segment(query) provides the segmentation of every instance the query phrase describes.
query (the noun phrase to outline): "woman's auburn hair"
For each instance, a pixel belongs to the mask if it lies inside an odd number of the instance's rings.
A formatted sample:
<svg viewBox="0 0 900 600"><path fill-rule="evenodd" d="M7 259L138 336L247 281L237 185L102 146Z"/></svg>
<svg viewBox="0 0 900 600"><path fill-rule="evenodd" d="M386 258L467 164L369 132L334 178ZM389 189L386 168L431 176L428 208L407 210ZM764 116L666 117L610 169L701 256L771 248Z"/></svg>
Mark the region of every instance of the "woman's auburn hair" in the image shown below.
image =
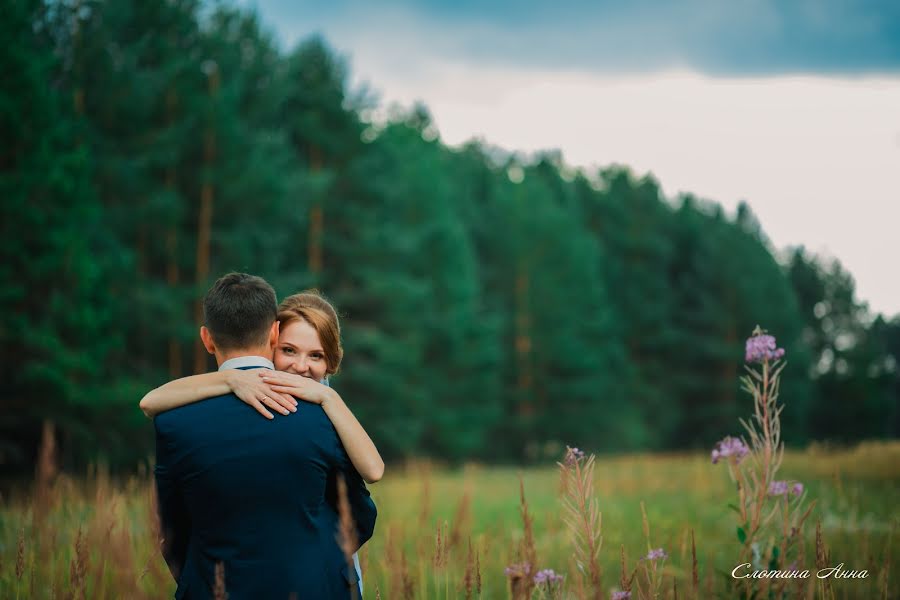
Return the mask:
<svg viewBox="0 0 900 600"><path fill-rule="evenodd" d="M343 356L343 348L341 343L339 317L333 305L316 289L310 289L287 297L282 300L278 307L277 319L282 330L291 323L300 320L307 322L317 333L325 355L327 366L326 374L338 374Z"/></svg>

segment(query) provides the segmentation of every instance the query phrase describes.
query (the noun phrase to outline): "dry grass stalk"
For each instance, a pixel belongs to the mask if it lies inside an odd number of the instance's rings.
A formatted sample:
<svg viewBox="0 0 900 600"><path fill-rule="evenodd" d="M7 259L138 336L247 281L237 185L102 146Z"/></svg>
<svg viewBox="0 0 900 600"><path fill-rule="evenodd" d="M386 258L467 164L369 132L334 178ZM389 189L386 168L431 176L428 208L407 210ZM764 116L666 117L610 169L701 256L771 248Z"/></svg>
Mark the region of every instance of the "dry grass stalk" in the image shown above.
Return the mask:
<svg viewBox="0 0 900 600"><path fill-rule="evenodd" d="M338 535L338 543L344 554L348 569L355 569L352 555L359 547L355 524L352 515L349 502L346 483L342 475L338 475L337 481L338 495L339 528ZM355 586L351 586L351 598L356 598L358 590Z"/></svg>
<svg viewBox="0 0 900 600"><path fill-rule="evenodd" d="M888 600L889 579L892 554L891 552L893 535L895 530L895 524L892 524L891 528L888 533L885 554L885 558L879 576L880 591L882 600Z"/></svg>
<svg viewBox="0 0 900 600"><path fill-rule="evenodd" d="M75 554L70 563L70 584L73 597L79 597L86 598L86 576L89 564L89 558L82 529L79 527L74 544Z"/></svg>
<svg viewBox="0 0 900 600"><path fill-rule="evenodd" d="M692 527L691 532L691 545L692 567L692 595L695 599L699 597L699 569L698 565L695 541L694 531Z"/></svg>
<svg viewBox="0 0 900 600"><path fill-rule="evenodd" d="M107 560L115 558L115 552L112 547L112 534L116 526L117 506L120 501L119 494L113 491L107 474L102 479L98 478L94 495L93 508L93 516L88 524L85 536L88 546L95 551L95 556L90 573L90 580L95 581L103 581ZM114 570L114 576L118 574L118 570Z"/></svg>
<svg viewBox="0 0 900 600"><path fill-rule="evenodd" d="M359 560L360 570L361 573L365 573L368 572L369 564L369 556L368 547L364 546L359 548L357 552L357 556Z"/></svg>
<svg viewBox="0 0 900 600"><path fill-rule="evenodd" d="M465 593L465 600L471 600L474 580L474 556L472 547L471 538L469 538L468 543L467 555L465 569L463 579L463 589Z"/></svg>
<svg viewBox="0 0 900 600"><path fill-rule="evenodd" d="M432 558L432 566L436 569L443 569L447 564L448 560L447 533L446 534L447 524L446 521L442 524L438 525L436 533L434 552Z"/></svg>
<svg viewBox="0 0 900 600"><path fill-rule="evenodd" d="M645 506L643 501L641 501L640 504L642 519L642 529L644 536L647 541L648 545L648 550L650 550L650 534L649 521L646 513Z"/></svg>
<svg viewBox="0 0 900 600"><path fill-rule="evenodd" d="M155 479L151 477L147 496L148 502L147 521L149 526L151 539L158 545L162 540L161 527L158 506L158 498Z"/></svg>
<svg viewBox="0 0 900 600"><path fill-rule="evenodd" d="M428 524L431 512L431 484L430 469L426 464L422 464L415 469L422 482L422 494L420 502L421 509L419 516L419 524L421 529L425 529L425 526Z"/></svg>
<svg viewBox="0 0 900 600"><path fill-rule="evenodd" d="M153 550L149 555L143 571L138 577L138 582L142 581L147 573L151 573L153 581L166 581L169 576L167 570L163 568L162 554L161 550L164 543L159 516L157 491L154 477L150 477L146 489L147 509L145 514L150 532L149 536L153 543Z"/></svg>
<svg viewBox="0 0 900 600"><path fill-rule="evenodd" d="M480 598L482 587L482 581L480 565L480 558L479 551L476 547L475 556L475 588L478 595Z"/></svg>
<svg viewBox="0 0 900 600"><path fill-rule="evenodd" d="M20 581L25 569L25 541L24 528L21 528L17 542L17 552L15 568L15 574L18 583Z"/></svg>
<svg viewBox="0 0 900 600"><path fill-rule="evenodd" d="M822 569L827 568L830 564L830 554L828 551L822 534L821 521L817 521L816 530L816 565L817 569ZM820 597L824 600L833 600L835 596L831 584L830 578L820 578L817 585L821 592Z"/></svg>
<svg viewBox="0 0 900 600"><path fill-rule="evenodd" d="M225 572L224 565L221 561L216 563L215 568L215 577L213 591L213 596L215 600L227 600L227 595L225 581Z"/></svg>
<svg viewBox="0 0 900 600"><path fill-rule="evenodd" d="M124 591L132 598L137 598L143 596L138 585L139 577L135 577L137 570L130 531L115 524L109 533L108 546L103 553L111 565L110 569L116 590ZM162 574L157 571L153 581L159 581ZM158 569L160 555L156 555L156 565ZM102 570L99 577L98 581L102 580Z"/></svg>
<svg viewBox="0 0 900 600"><path fill-rule="evenodd" d="M514 590L519 592L523 598L530 598L535 585L533 579L537 569L538 560L536 550L533 528L533 518L530 514L524 490L524 482L520 472L519 476L520 492L520 512L523 523L524 536L520 548L520 553L523 558L521 577L512 579Z"/></svg>
<svg viewBox="0 0 900 600"><path fill-rule="evenodd" d="M397 524L391 523L387 526L387 531L385 535L385 543L383 556L385 560L389 565L394 566L398 564L400 559L401 551L398 541Z"/></svg>
<svg viewBox="0 0 900 600"><path fill-rule="evenodd" d="M57 478L55 427L51 420L43 420L41 439L35 470L34 502L32 504L31 518L34 528L32 534L32 543L37 553L37 559L40 563L45 564L51 561L53 549L57 547L55 543L50 543L46 523L47 519L54 513L54 509L58 504L60 490L54 484ZM55 537L56 532L54 527L50 535Z"/></svg>
<svg viewBox="0 0 900 600"><path fill-rule="evenodd" d="M452 526L448 543L449 548L457 547L461 542L465 531L468 529L470 517L471 493L466 489L458 505L452 521Z"/></svg>
<svg viewBox="0 0 900 600"><path fill-rule="evenodd" d="M35 509L33 515L37 524L41 524L45 516L49 514L55 503L55 498L53 494L52 485L57 473L56 459L55 428L51 420L43 420L41 440L35 474Z"/></svg>
<svg viewBox="0 0 900 600"><path fill-rule="evenodd" d="M405 600L414 600L415 595L414 594L415 583L409 571L407 560L405 554L401 554L401 560L400 569L402 585L402 598Z"/></svg>
<svg viewBox="0 0 900 600"><path fill-rule="evenodd" d="M398 596L401 592L403 585L401 563L403 556L402 550L399 546L397 529L395 524L390 524L387 529L383 556L387 566L386 570L389 577L388 587L391 597Z"/></svg>
<svg viewBox="0 0 900 600"><path fill-rule="evenodd" d="M821 521L817 521L816 532L816 565L818 569L826 568L828 564L829 559L822 534L821 525Z"/></svg>
<svg viewBox="0 0 900 600"><path fill-rule="evenodd" d="M619 580L620 591L625 592L631 592L635 576L637 572L637 565L632 571L630 575L628 573L625 547L623 543L620 547L620 582Z"/></svg>
<svg viewBox="0 0 900 600"><path fill-rule="evenodd" d="M520 492L520 508L523 525L524 535L522 548L525 561L531 566L530 573L536 569L537 563L537 556L533 528L533 517L530 516L527 502L524 490L524 482L521 474L519 474Z"/></svg>

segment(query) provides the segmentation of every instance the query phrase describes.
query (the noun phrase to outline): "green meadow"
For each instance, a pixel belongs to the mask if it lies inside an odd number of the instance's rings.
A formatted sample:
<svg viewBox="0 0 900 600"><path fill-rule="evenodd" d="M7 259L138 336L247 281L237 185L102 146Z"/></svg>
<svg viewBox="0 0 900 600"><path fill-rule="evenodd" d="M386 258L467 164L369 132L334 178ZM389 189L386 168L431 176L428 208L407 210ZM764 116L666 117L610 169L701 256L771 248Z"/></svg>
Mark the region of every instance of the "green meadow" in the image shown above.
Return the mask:
<svg viewBox="0 0 900 600"><path fill-rule="evenodd" d="M504 568L521 560L519 552L524 537L520 477L529 516L533 521L534 545L539 569L549 568L566 576L563 597L576 597L576 573L569 530L562 517L560 469L552 465L522 469L468 465L456 470L425 462L391 466L382 481L369 487L380 510L375 535L360 552L366 598L510 598L511 594ZM158 552L152 506L152 478L145 472L126 479L112 479L96 468L77 480L64 476L41 478L31 489L10 493L0 508L0 598L170 598L175 587ZM599 555L605 598L620 586L622 551L629 571L650 548L663 548L669 557L663 564L661 598L729 598L724 578L735 567L739 549L734 513L727 507L735 492L724 465L713 465L706 454L632 454L598 457L594 474L594 491L602 516L602 544ZM895 508L900 502L900 442L862 444L854 448L835 450L815 446L786 453L779 476L802 481L816 505L804 528L805 566L813 572L800 591L794 581L786 597L831 598L815 574L815 529L819 523L831 566L843 563L845 570L867 571L866 579L828 579L834 598L897 598L898 517ZM645 539L640 503L646 508L650 539ZM693 567L692 533L697 565Z"/></svg>

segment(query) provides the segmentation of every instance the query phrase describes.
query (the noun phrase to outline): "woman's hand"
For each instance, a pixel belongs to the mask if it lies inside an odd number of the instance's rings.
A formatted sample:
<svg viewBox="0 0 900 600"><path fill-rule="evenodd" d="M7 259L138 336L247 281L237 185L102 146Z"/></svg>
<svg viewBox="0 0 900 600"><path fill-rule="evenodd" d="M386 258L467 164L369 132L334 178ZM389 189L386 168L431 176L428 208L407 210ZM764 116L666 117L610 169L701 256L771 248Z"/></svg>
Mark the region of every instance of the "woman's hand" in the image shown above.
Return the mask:
<svg viewBox="0 0 900 600"><path fill-rule="evenodd" d="M272 391L298 398L312 403L321 405L330 398L333 391L330 387L322 384L312 379L295 374L278 371L257 372L257 375L264 384L268 385Z"/></svg>
<svg viewBox="0 0 900 600"><path fill-rule="evenodd" d="M274 410L283 415L287 415L291 412L296 412L297 401L289 395L275 390L261 379L261 371L272 372L265 369L241 370L227 370L226 381L233 393L268 419L274 419L274 415L266 408Z"/></svg>

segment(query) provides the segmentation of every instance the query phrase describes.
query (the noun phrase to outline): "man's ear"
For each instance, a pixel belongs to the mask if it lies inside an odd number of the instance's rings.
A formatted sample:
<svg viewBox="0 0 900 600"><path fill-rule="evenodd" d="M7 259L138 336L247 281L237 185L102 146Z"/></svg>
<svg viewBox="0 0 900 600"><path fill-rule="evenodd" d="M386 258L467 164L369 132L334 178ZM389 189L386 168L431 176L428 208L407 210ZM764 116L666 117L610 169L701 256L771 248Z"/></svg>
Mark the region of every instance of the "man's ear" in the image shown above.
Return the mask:
<svg viewBox="0 0 900 600"><path fill-rule="evenodd" d="M207 327L201 325L200 331L200 335L202 342L209 354L214 355L216 351L215 343L210 332Z"/></svg>
<svg viewBox="0 0 900 600"><path fill-rule="evenodd" d="M280 322L276 320L273 324L270 331L269 342L270 346L273 348L277 345L280 332Z"/></svg>

